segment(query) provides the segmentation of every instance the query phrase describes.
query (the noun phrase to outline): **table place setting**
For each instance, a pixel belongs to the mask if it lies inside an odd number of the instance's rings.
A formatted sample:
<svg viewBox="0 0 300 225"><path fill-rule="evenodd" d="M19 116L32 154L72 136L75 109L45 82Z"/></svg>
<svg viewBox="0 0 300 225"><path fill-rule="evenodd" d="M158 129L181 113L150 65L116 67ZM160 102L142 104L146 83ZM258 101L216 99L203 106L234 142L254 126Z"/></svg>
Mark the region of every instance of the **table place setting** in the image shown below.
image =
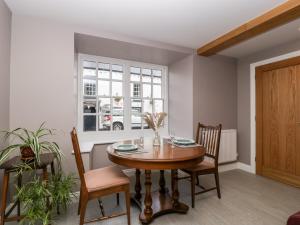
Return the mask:
<svg viewBox="0 0 300 225"><path fill-rule="evenodd" d="M125 144L117 143L113 145L113 147L116 153L120 155L125 155L138 154L149 153L143 149L140 145L134 144Z"/></svg>
<svg viewBox="0 0 300 225"><path fill-rule="evenodd" d="M170 138L168 143L172 145L172 148L176 147L183 148L187 148L201 146L192 139L183 138L177 137L170 135Z"/></svg>

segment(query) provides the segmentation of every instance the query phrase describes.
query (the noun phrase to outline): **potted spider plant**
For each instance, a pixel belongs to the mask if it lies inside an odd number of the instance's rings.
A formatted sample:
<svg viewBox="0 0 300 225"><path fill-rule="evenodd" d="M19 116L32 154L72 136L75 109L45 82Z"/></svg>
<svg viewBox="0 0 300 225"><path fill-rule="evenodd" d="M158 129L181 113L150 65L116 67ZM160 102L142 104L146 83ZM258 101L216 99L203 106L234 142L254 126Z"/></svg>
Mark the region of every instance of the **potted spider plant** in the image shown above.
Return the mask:
<svg viewBox="0 0 300 225"><path fill-rule="evenodd" d="M75 184L75 180L73 175L64 175L63 173L59 173L50 177L48 182L43 181L40 177L36 176L29 182L24 185L20 188L17 188L17 192L16 196L22 204L24 218L21 220L21 224L25 224L32 225L41 224L46 225L54 223L55 215L54 217L55 210L59 205L65 211L75 195L71 193L72 188Z"/></svg>
<svg viewBox="0 0 300 225"><path fill-rule="evenodd" d="M46 128L43 122L40 127L36 131L32 131L25 128L17 128L11 131L4 131L4 135L5 139L9 139L13 143L1 151L0 156L0 164L9 157L12 152L19 149L21 154L21 158L24 160L29 160L34 159L40 165L40 154L47 152L52 153L60 160L62 154L57 143L46 140L47 137L54 135L54 130Z"/></svg>
<svg viewBox="0 0 300 225"><path fill-rule="evenodd" d="M68 204L70 203L73 196L72 189L75 184L75 179L73 175L65 175L62 170L61 161L63 155L59 147L56 142L48 141L47 138L51 138L54 134L54 130L46 128L43 122L40 127L35 131L32 131L25 128L18 128L11 131L4 131L5 142L8 138L11 144L0 152L0 166L15 150L20 150L21 158L23 159L19 165L16 165L16 173L22 175L26 172L31 174L31 181L27 182L20 188L17 187L17 192L15 197L20 200L24 217L21 222L30 225L41 224L46 225L52 222L54 211L58 206L62 206L63 209L67 209ZM41 154L49 152L47 153L53 153L57 159L57 172L55 175L51 175L47 183L40 176L35 173L34 167L28 165L32 160L34 163L40 164Z"/></svg>

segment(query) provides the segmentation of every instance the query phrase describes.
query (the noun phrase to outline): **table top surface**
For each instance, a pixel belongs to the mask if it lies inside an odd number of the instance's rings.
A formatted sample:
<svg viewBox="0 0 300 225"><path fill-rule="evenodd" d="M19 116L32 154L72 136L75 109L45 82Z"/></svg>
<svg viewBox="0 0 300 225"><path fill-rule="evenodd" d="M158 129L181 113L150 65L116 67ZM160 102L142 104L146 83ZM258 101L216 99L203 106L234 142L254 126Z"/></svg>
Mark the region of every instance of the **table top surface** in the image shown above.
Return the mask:
<svg viewBox="0 0 300 225"><path fill-rule="evenodd" d="M143 146L140 146L139 140L131 140L120 142L118 143L123 144L135 144L139 145L142 149L140 150L146 153L129 154L125 154L121 153L115 151L113 145L108 146L107 151L109 159L115 163L126 166L135 168L148 169L148 168L155 169L170 169L190 167L195 165L203 160L205 154L205 150L203 146L181 147L176 147L172 148L172 146L167 140L163 140L160 146L153 146L153 142L152 138L145 138Z"/></svg>
<svg viewBox="0 0 300 225"><path fill-rule="evenodd" d="M19 166L17 165L19 165L25 162L21 159L21 156L14 156L14 157L6 161L1 165L0 164L0 169L11 170L13 170ZM37 169L42 168L46 166L47 166L53 162L55 158L54 154L50 153L43 153L45 154L41 154L40 158L41 162L39 166L36 167ZM29 165L33 163L29 161Z"/></svg>

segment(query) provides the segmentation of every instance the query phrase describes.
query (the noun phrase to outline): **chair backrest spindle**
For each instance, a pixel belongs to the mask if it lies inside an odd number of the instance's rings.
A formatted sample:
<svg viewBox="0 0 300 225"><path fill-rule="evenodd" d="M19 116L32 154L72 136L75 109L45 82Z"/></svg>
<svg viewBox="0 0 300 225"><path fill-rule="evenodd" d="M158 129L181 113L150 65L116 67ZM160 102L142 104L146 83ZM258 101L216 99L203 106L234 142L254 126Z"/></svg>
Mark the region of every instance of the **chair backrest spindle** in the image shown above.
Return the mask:
<svg viewBox="0 0 300 225"><path fill-rule="evenodd" d="M220 143L220 139L221 135L222 125L220 124L217 126L209 126L198 123L198 125L196 135L196 142L201 145L205 147L206 151L206 156L214 159L214 160L217 166L218 163L219 151Z"/></svg>

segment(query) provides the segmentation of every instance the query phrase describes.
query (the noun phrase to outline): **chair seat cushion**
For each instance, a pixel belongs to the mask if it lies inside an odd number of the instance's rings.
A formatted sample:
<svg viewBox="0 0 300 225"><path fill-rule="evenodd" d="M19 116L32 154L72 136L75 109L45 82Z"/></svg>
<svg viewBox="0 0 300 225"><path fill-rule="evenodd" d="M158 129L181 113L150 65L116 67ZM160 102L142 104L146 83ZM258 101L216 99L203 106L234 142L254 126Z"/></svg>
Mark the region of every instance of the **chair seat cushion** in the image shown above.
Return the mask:
<svg viewBox="0 0 300 225"><path fill-rule="evenodd" d="M202 162L193 167L183 169L185 170L183 171L192 172L203 171L208 170L216 168L215 167L214 161L208 159L204 159Z"/></svg>
<svg viewBox="0 0 300 225"><path fill-rule="evenodd" d="M300 212L297 213L289 217L287 224L288 225L300 225Z"/></svg>
<svg viewBox="0 0 300 225"><path fill-rule="evenodd" d="M87 189L89 192L101 190L113 187L129 184L129 179L118 167L114 166L108 166L110 167L106 167L88 171L84 175L85 180Z"/></svg>

